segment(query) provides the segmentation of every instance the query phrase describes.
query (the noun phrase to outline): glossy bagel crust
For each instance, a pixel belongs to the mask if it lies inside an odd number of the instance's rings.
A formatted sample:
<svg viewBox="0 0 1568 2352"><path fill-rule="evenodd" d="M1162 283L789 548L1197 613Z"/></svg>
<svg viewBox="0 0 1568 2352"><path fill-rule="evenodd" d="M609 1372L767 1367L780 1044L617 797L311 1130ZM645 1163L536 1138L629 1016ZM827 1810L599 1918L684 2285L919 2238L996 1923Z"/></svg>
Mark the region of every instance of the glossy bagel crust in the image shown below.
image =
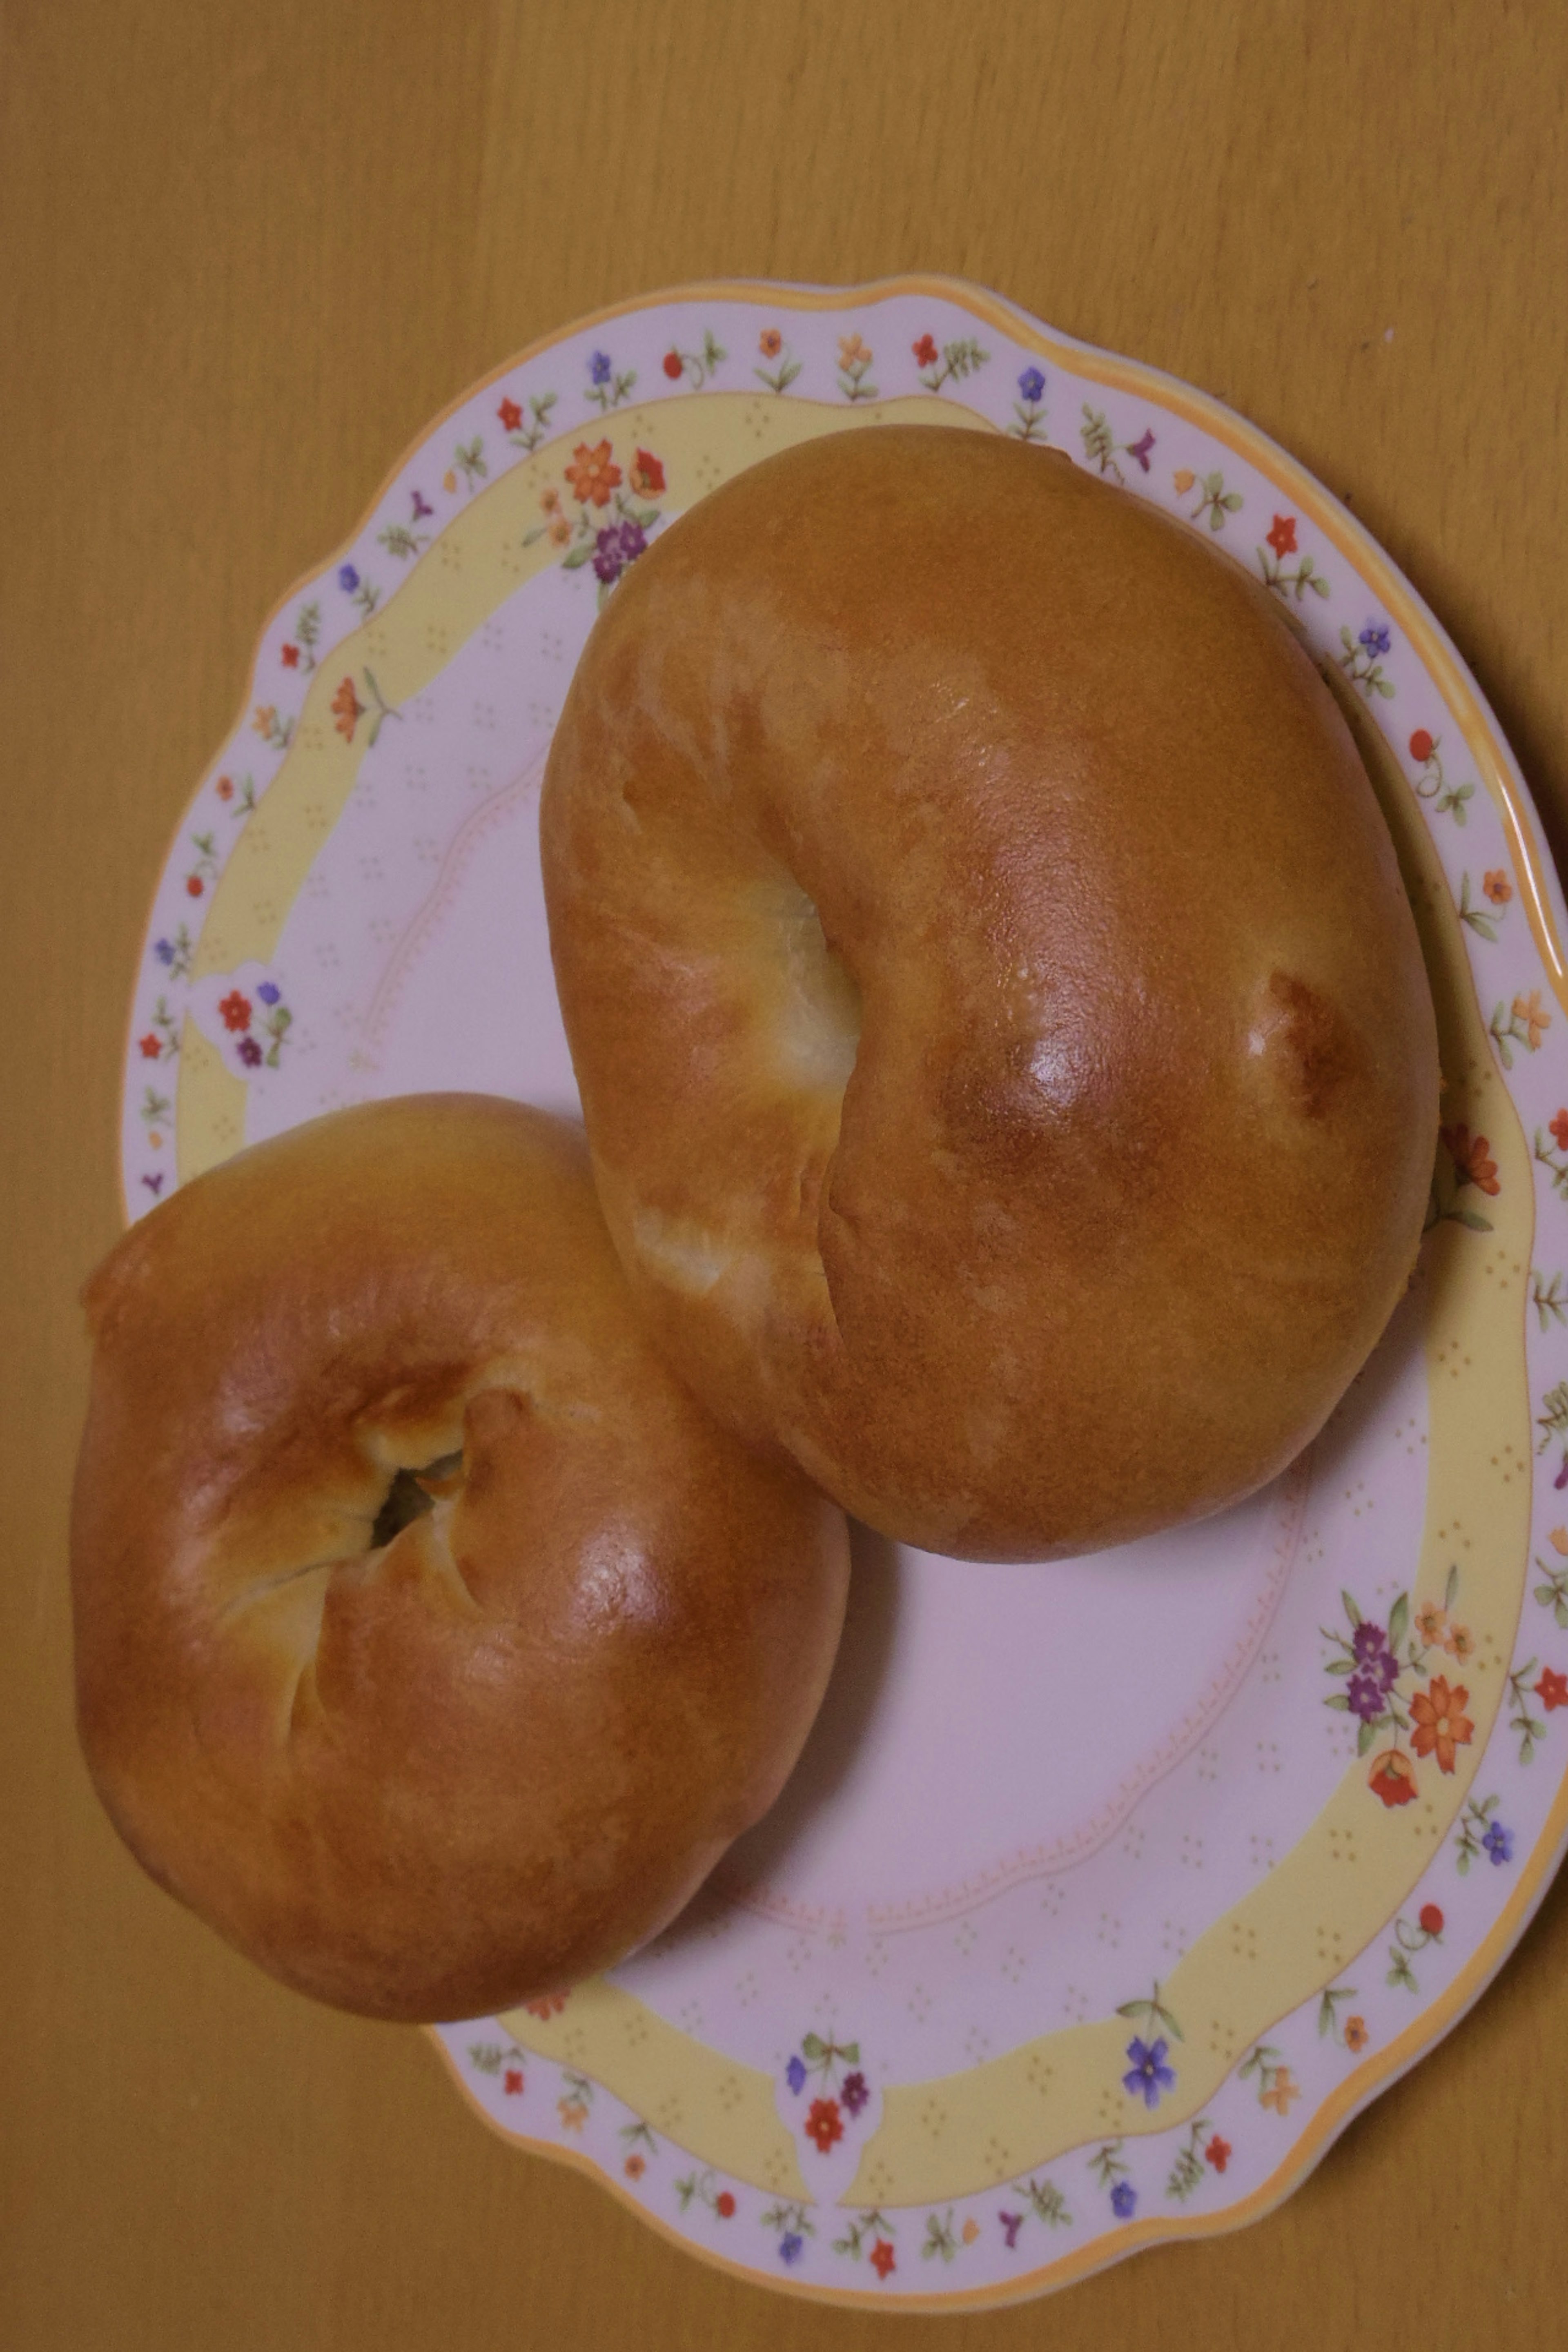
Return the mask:
<svg viewBox="0 0 1568 2352"><path fill-rule="evenodd" d="M757 464L679 519L616 586L575 674L547 765L541 824L552 953L602 1205L649 1326L679 1370L736 1432L784 1447L847 1507L890 1537L972 1558L1043 1558L1102 1546L1215 1510L1270 1479L1310 1440L1373 1345L1409 1276L1421 1234L1437 1125L1436 1030L1415 931L1385 823L1336 703L1271 596L1198 533L1050 453L980 432L873 426L809 442Z"/></svg>
<svg viewBox="0 0 1568 2352"><path fill-rule="evenodd" d="M564 1122L489 1097L407 1097L335 1114L251 1149L184 1187L123 1237L86 1288L95 1363L74 1502L72 1548L80 1738L113 1821L151 1874L253 1958L300 1990L370 2015L426 2021L489 2013L607 1967L666 1924L780 1788L812 1724L837 1643L848 1568L843 1517L792 1467L737 1445L672 1379L642 1335L595 1205L581 1133ZM372 1536L394 1476L462 1451L460 1470L433 1478L435 1507L374 1549Z"/></svg>

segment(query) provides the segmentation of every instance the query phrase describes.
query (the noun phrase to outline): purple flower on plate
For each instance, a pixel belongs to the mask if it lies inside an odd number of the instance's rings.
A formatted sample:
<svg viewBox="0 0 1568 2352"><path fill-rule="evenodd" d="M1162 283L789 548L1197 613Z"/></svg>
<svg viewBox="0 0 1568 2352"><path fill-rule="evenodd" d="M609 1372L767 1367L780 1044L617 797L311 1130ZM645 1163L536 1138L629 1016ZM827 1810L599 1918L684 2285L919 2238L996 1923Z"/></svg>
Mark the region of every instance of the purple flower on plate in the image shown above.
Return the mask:
<svg viewBox="0 0 1568 2352"><path fill-rule="evenodd" d="M1147 428L1140 441L1126 446L1127 454L1135 459L1146 474L1150 469L1150 453L1155 446L1155 436L1151 428Z"/></svg>
<svg viewBox="0 0 1568 2352"><path fill-rule="evenodd" d="M161 1171L153 1174L143 1174L140 1181L155 1196L160 1195L164 1175Z"/></svg>
<svg viewBox="0 0 1568 2352"><path fill-rule="evenodd" d="M613 371L613 365L610 356L602 351L596 351L590 356L589 370L591 381L595 386L602 386L610 381Z"/></svg>
<svg viewBox="0 0 1568 2352"><path fill-rule="evenodd" d="M1042 398L1046 381L1043 372L1037 367L1028 367L1017 378L1018 390L1025 401L1031 404L1037 403Z"/></svg>
<svg viewBox="0 0 1568 2352"><path fill-rule="evenodd" d="M1370 623L1359 635L1358 643L1372 656L1384 656L1391 650L1391 632L1385 625Z"/></svg>
<svg viewBox="0 0 1568 2352"><path fill-rule="evenodd" d="M1164 2063L1169 2045L1163 2038L1158 2038L1150 2045L1135 2036L1127 2047L1126 2054L1131 2062L1130 2071L1122 2077L1124 2088L1134 2095L1142 2095L1149 2109L1156 2107L1163 2093L1174 2089L1176 2077L1173 2071Z"/></svg>
<svg viewBox="0 0 1568 2352"><path fill-rule="evenodd" d="M642 526L631 521L621 521L600 530L595 536L593 567L597 577L606 585L613 584L626 566L645 551L647 541Z"/></svg>
<svg viewBox="0 0 1568 2352"><path fill-rule="evenodd" d="M1513 1850L1513 1832L1496 1821L1489 1825L1481 1843L1494 1865L1500 1866L1511 1861Z"/></svg>
<svg viewBox="0 0 1568 2352"><path fill-rule="evenodd" d="M1352 1648L1360 1674L1374 1683L1380 1694L1391 1688L1397 1678L1398 1667L1388 1647L1384 1627L1371 1621L1363 1620L1353 1629Z"/></svg>
<svg viewBox="0 0 1568 2352"><path fill-rule="evenodd" d="M171 966L174 960L175 951L172 943L166 939L160 939L154 944L153 952L158 961L166 967Z"/></svg>
<svg viewBox="0 0 1568 2352"><path fill-rule="evenodd" d="M1136 2210L1137 2194L1130 2181L1123 2179L1118 2181L1110 2192L1110 2202L1113 2212L1119 2220L1130 2220Z"/></svg>
<svg viewBox="0 0 1568 2352"><path fill-rule="evenodd" d="M258 997L266 1005L272 1006L279 1003L281 992L276 984L270 982L263 982L258 987L256 992Z"/></svg>
<svg viewBox="0 0 1568 2352"><path fill-rule="evenodd" d="M1024 2218L1022 2213L1011 2213L998 2210L997 2218L1004 2230L1005 2243L1009 2249L1016 2247Z"/></svg>
<svg viewBox="0 0 1568 2352"><path fill-rule="evenodd" d="M1346 1686L1346 1694L1350 1709L1363 1723L1373 1723L1384 1711L1384 1690L1378 1677L1363 1670L1352 1675Z"/></svg>
<svg viewBox="0 0 1568 2352"><path fill-rule="evenodd" d="M263 1059L262 1049L254 1037L247 1035L240 1039L237 1049L240 1061L248 1067L259 1066Z"/></svg>
<svg viewBox="0 0 1568 2352"><path fill-rule="evenodd" d="M797 2054L791 2057L786 2067L786 2082L791 2092L797 2096L804 2089L806 2079L806 2069L803 2059Z"/></svg>
<svg viewBox="0 0 1568 2352"><path fill-rule="evenodd" d="M413 509L412 520L416 521L433 515L434 511L433 506L425 500L419 488L414 488L412 491Z"/></svg>
<svg viewBox="0 0 1568 2352"><path fill-rule="evenodd" d="M856 2070L846 2076L841 2087L840 2095L844 2105L852 2118L858 2117L869 2102L870 2093L862 2071Z"/></svg>
<svg viewBox="0 0 1568 2352"><path fill-rule="evenodd" d="M780 2240L778 2251L782 2261L787 2265L793 2265L798 2262L804 2251L804 2238L799 2232L790 2231Z"/></svg>
<svg viewBox="0 0 1568 2352"><path fill-rule="evenodd" d="M360 585L360 575L353 563L344 563L340 568L337 574L338 584L344 593L352 594Z"/></svg>

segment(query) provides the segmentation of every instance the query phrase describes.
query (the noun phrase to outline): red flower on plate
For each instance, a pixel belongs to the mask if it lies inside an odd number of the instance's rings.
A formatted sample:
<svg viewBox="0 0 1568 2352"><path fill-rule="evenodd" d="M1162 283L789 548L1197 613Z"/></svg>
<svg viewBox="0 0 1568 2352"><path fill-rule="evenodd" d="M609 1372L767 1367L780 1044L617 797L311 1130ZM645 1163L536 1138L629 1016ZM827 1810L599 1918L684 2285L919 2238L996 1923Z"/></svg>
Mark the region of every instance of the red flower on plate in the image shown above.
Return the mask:
<svg viewBox="0 0 1568 2352"><path fill-rule="evenodd" d="M1212 2135L1205 2148L1205 2158L1217 2172L1223 2174L1226 2169L1232 2153L1232 2147L1221 2135Z"/></svg>
<svg viewBox="0 0 1568 2352"><path fill-rule="evenodd" d="M1429 1903L1423 1906L1418 1915L1418 1923L1422 1930L1430 1937L1436 1938L1442 1934L1445 1924L1445 1915L1436 1904Z"/></svg>
<svg viewBox="0 0 1568 2352"><path fill-rule="evenodd" d="M654 454L639 447L635 452L628 477L629 487L637 495L651 497L661 495L667 487L664 465Z"/></svg>
<svg viewBox="0 0 1568 2352"><path fill-rule="evenodd" d="M1418 729L1413 732L1409 740L1409 749L1412 758L1423 765L1432 759L1436 747L1436 742L1429 731L1424 729Z"/></svg>
<svg viewBox="0 0 1568 2352"><path fill-rule="evenodd" d="M237 988L220 1002L217 1009L226 1029L231 1032L242 1032L247 1030L250 1024L252 1007L249 1000Z"/></svg>
<svg viewBox="0 0 1568 2352"><path fill-rule="evenodd" d="M927 331L912 347L913 354L920 367L928 367L935 364L939 356L938 347L932 335Z"/></svg>
<svg viewBox="0 0 1568 2352"><path fill-rule="evenodd" d="M203 895L205 887L203 880L198 875L193 874L187 877L185 886L187 894L193 898L198 898Z"/></svg>
<svg viewBox="0 0 1568 2352"><path fill-rule="evenodd" d="M158 1058L162 1050L161 1042L157 1035L149 1032L138 1041L140 1052L144 1058L154 1059Z"/></svg>
<svg viewBox="0 0 1568 2352"><path fill-rule="evenodd" d="M1560 1671L1545 1667L1533 1689L1548 1713L1568 1706L1568 1676Z"/></svg>
<svg viewBox="0 0 1568 2352"><path fill-rule="evenodd" d="M714 2201L714 2210L720 2218L728 2219L733 2216L736 2210L736 2201L731 2192L726 2189L719 2192Z"/></svg>
<svg viewBox="0 0 1568 2352"><path fill-rule="evenodd" d="M805 2135L814 2141L819 2151L825 2154L845 2136L839 2105L836 2099L815 2099L812 2104L805 2126Z"/></svg>
<svg viewBox="0 0 1568 2352"><path fill-rule="evenodd" d="M518 429L521 425L523 413L520 405L509 397L504 397L498 405L497 415L505 430L510 433Z"/></svg>
<svg viewBox="0 0 1568 2352"><path fill-rule="evenodd" d="M1413 1801L1417 1793L1414 1768L1409 1758L1400 1749L1390 1749L1374 1760L1367 1784L1386 1808L1400 1807Z"/></svg>
<svg viewBox="0 0 1568 2352"><path fill-rule="evenodd" d="M665 354L662 363L664 373L670 381L679 380L683 373L684 362L679 352L673 349Z"/></svg>
<svg viewBox="0 0 1568 2352"><path fill-rule="evenodd" d="M1297 550L1296 518L1276 514L1273 518L1271 527L1266 535L1267 541L1279 559Z"/></svg>
<svg viewBox="0 0 1568 2352"><path fill-rule="evenodd" d="M300 648L295 643L286 643L281 649L281 659L284 666L290 668L298 668L300 657Z"/></svg>
<svg viewBox="0 0 1568 2352"><path fill-rule="evenodd" d="M868 2259L879 2279L885 2280L896 2268L896 2259L895 2249L890 2242L879 2237L875 2242Z"/></svg>
<svg viewBox="0 0 1568 2352"><path fill-rule="evenodd" d="M233 798L235 788L232 779L226 774L217 780L215 787L217 796L226 803Z"/></svg>
<svg viewBox="0 0 1568 2352"><path fill-rule="evenodd" d="M522 2094L524 2087L524 2075L521 2070L513 2068L506 2070L503 2079L503 2089L508 2095L517 2095Z"/></svg>

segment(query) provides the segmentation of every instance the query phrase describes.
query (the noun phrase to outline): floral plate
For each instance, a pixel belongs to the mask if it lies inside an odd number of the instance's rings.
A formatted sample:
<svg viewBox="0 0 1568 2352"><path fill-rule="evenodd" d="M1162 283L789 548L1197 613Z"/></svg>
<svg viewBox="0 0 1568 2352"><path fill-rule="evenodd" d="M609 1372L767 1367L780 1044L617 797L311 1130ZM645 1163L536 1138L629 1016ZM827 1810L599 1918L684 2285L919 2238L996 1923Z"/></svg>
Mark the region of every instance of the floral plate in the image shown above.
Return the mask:
<svg viewBox="0 0 1568 2352"><path fill-rule="evenodd" d="M595 612L670 517L763 454L814 435L912 418L1047 445L1183 519L1263 581L1297 625L1355 727L1403 858L1439 1007L1446 1115L1419 1271L1380 1349L1310 1453L1269 1491L1219 1520L1079 1564L959 1568L858 1535L851 1616L828 1701L787 1792L673 1928L616 1974L530 2010L438 2032L461 2091L498 2131L590 2168L653 2222L711 2261L802 2294L910 2306L996 2303L1044 2291L1156 2241L1236 2226L1288 2194L1357 2110L1449 2028L1515 1943L1563 1852L1568 1811L1568 1045L1563 905L1523 784L1477 688L1432 616L1353 519L1279 447L1200 393L1050 331L995 297L955 282L913 278L851 290L712 285L634 302L548 339L463 398L397 467L353 541L289 596L263 631L247 712L200 785L162 879L137 981L123 1112L123 1180L132 1217L226 1153L339 1103L424 1087L481 1087L571 1109L576 1098L550 975L534 804L553 719Z"/></svg>

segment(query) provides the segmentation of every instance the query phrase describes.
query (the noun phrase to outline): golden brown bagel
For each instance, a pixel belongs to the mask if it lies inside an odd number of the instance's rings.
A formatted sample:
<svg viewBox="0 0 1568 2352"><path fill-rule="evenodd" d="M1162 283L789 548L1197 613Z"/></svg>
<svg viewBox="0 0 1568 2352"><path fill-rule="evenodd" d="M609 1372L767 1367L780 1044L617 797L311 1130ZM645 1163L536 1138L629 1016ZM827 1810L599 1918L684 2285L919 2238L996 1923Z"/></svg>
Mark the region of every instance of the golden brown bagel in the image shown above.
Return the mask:
<svg viewBox="0 0 1568 2352"><path fill-rule="evenodd" d="M977 433L892 426L820 438L757 464L678 520L615 591L575 674L547 765L541 822L552 953L602 1205L649 1326L679 1370L737 1433L783 1446L844 1505L891 1537L979 1559L1074 1553L1214 1511L1271 1478L1311 1438L1373 1346L1408 1276L1421 1234L1438 1116L1435 1016L1390 838L1341 713L1268 593L1193 531L1050 454Z"/></svg>
<svg viewBox="0 0 1568 2352"><path fill-rule="evenodd" d="M439 1096L391 1100L328 1117L247 1151L185 1187L120 1241L85 1293L97 1352L74 1504L73 1564L80 1734L105 1805L151 1874L277 1977L330 2002L378 2016L426 2021L489 2012L608 1966L664 1925L778 1790L804 1740L828 1676L845 1603L847 1540L841 1516L796 1473L740 1447L673 1381L641 1335L595 1203L581 1136L560 1120L489 1097ZM384 1539L394 1475L462 1450L460 1466L432 1475L435 1507Z"/></svg>

